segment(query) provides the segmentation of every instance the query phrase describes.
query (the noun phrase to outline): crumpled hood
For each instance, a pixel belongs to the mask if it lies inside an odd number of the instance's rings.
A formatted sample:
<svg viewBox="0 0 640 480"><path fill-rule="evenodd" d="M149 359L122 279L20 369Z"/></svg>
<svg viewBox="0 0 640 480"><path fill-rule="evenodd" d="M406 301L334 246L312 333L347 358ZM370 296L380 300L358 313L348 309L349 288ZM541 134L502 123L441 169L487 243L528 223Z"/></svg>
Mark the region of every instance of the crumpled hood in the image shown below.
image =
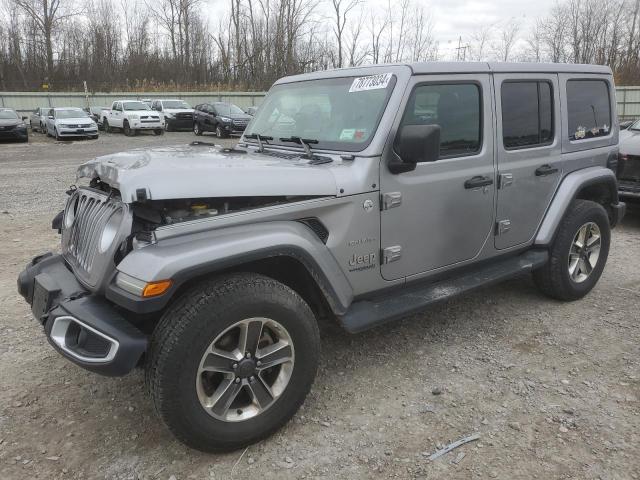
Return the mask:
<svg viewBox="0 0 640 480"><path fill-rule="evenodd" d="M219 147L185 145L134 150L98 157L79 166L77 172L77 178L99 178L120 191L122 198L125 202L134 202L143 189L147 199L153 200L186 198L262 196L332 196L337 194L336 180L329 164L309 165L308 160L297 158L287 159L260 153L226 149Z"/></svg>

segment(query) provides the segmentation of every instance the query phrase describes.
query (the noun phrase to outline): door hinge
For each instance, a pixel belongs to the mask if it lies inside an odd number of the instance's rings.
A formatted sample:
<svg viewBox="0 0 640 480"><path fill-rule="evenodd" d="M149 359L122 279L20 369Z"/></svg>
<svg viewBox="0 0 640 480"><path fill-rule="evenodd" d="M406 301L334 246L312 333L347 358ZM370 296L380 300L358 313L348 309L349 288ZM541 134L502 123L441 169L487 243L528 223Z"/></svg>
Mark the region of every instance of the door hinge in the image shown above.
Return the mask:
<svg viewBox="0 0 640 480"><path fill-rule="evenodd" d="M499 175L499 189L503 189L513 184L513 174L509 173L504 173Z"/></svg>
<svg viewBox="0 0 640 480"><path fill-rule="evenodd" d="M382 210L386 210L400 206L402 203L402 196L401 192L389 192L382 195L381 208Z"/></svg>
<svg viewBox="0 0 640 480"><path fill-rule="evenodd" d="M398 245L384 248L382 252L383 263L386 264L399 260L401 257L402 247Z"/></svg>
<svg viewBox="0 0 640 480"><path fill-rule="evenodd" d="M501 220L497 222L496 229L496 233L498 236L506 233L510 231L511 227L511 221L508 219L504 219L506 220Z"/></svg>

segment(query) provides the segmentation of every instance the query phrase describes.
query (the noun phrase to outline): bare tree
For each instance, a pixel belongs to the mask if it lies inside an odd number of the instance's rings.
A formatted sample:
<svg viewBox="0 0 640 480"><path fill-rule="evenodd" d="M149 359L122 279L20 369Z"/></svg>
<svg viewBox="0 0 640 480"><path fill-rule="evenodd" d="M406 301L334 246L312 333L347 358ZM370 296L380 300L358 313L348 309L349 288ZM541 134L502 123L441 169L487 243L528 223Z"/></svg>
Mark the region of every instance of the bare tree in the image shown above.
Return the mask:
<svg viewBox="0 0 640 480"><path fill-rule="evenodd" d="M66 19L78 15L83 10L75 5L74 0L11 0L17 8L24 12L34 23L43 35L45 48L46 57L47 75L53 79L54 69L53 36L61 23Z"/></svg>
<svg viewBox="0 0 640 480"><path fill-rule="evenodd" d="M358 6L360 0L331 0L333 11L333 23L332 29L335 37L337 49L337 57L334 63L334 67L340 68L343 67L344 48L343 41L346 27L347 27L349 13Z"/></svg>
<svg viewBox="0 0 640 480"><path fill-rule="evenodd" d="M509 59L513 49L514 45L517 40L520 29L520 23L513 18L503 25L500 31L499 38L499 42L496 47L496 52L501 61L507 62Z"/></svg>

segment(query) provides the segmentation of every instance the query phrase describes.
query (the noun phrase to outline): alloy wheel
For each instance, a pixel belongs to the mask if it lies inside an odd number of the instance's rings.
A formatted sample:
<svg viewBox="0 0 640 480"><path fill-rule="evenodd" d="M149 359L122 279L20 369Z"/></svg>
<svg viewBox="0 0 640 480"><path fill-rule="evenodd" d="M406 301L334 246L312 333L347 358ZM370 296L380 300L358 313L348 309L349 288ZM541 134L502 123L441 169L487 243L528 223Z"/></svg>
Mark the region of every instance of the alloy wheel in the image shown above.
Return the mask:
<svg viewBox="0 0 640 480"><path fill-rule="evenodd" d="M592 222L588 222L579 228L572 242L568 260L568 269L570 277L575 283L582 283L588 278L596 266L599 258L601 246L601 234L600 229L596 223Z"/></svg>
<svg viewBox="0 0 640 480"><path fill-rule="evenodd" d="M264 318L249 318L237 322L218 335L206 350L202 357L196 378L196 391L200 403L207 413L220 420L230 422L244 421L260 414L270 407L285 390L291 378L294 364L294 348L291 337L285 328L275 320Z"/></svg>

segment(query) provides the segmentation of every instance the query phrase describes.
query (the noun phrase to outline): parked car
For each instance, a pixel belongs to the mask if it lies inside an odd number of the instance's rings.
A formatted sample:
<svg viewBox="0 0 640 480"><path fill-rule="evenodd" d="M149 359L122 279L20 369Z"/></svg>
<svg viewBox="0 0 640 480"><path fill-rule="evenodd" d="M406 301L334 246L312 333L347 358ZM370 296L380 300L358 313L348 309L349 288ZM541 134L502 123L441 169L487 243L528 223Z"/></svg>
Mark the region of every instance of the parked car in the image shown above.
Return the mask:
<svg viewBox="0 0 640 480"><path fill-rule="evenodd" d="M331 319L353 334L404 317L471 290L530 272L542 293L561 301L574 301L587 295L600 279L610 250L611 230L625 214L625 204L618 200L614 163L618 149L614 80L609 67L584 65L426 62L407 65L383 65L317 72L277 80L234 150L200 142L177 148L138 149L91 160L78 167L77 175L91 184L72 190L65 207L52 222L61 232L61 252L36 256L19 276L18 286L55 350L74 363L104 375L123 375L144 363L147 387L157 413L178 439L199 450L214 451L241 448L273 433L293 416L312 386L319 361L319 319ZM351 341L355 348L366 349L367 336Z"/></svg>
<svg viewBox="0 0 640 480"><path fill-rule="evenodd" d="M244 112L248 115L252 116L253 117L257 113L258 107L256 106L249 106L244 109Z"/></svg>
<svg viewBox="0 0 640 480"><path fill-rule="evenodd" d="M66 107L64 108L53 108L49 110L46 122L46 132L48 136L52 136L59 140L71 137L87 137L93 139L97 139L99 135L97 125L88 115L85 111L80 108Z"/></svg>
<svg viewBox="0 0 640 480"><path fill-rule="evenodd" d="M634 122L635 124L635 120L624 120L626 121L621 121L619 124L620 131L627 130Z"/></svg>
<svg viewBox="0 0 640 480"><path fill-rule="evenodd" d="M50 107L39 107L30 114L29 123L32 131L38 131L42 133L46 133L46 121L47 117Z"/></svg>
<svg viewBox="0 0 640 480"><path fill-rule="evenodd" d="M83 109L89 116L97 125L99 130L103 129L102 128L102 112L108 107L95 106L91 106Z"/></svg>
<svg viewBox="0 0 640 480"><path fill-rule="evenodd" d="M192 130L193 126L194 110L188 103L182 100L172 99L158 99L153 101L151 107L152 109L161 113L164 120L166 131L178 130L185 129Z"/></svg>
<svg viewBox="0 0 640 480"><path fill-rule="evenodd" d="M640 120L636 120L628 129L620 133L620 141L618 162L617 169L617 176L619 184L619 194L621 198L629 201L640 202Z"/></svg>
<svg viewBox="0 0 640 480"><path fill-rule="evenodd" d="M205 132L215 132L218 138L224 138L233 135L240 135L245 129L252 117L244 112L237 106L233 104L221 102L214 102L197 105L194 111L193 130L196 135L201 135Z"/></svg>
<svg viewBox="0 0 640 480"><path fill-rule="evenodd" d="M6 108L0 108L0 140L15 139L24 142L28 142L28 132L26 123L14 109Z"/></svg>
<svg viewBox="0 0 640 480"><path fill-rule="evenodd" d="M147 104L140 101L128 100L122 100L120 101L114 101L111 108L102 111L102 121L105 131L108 132L115 128L122 129L125 135L130 136L136 135L139 131L150 130L156 135L161 135L164 131L164 123L159 113L152 110Z"/></svg>

